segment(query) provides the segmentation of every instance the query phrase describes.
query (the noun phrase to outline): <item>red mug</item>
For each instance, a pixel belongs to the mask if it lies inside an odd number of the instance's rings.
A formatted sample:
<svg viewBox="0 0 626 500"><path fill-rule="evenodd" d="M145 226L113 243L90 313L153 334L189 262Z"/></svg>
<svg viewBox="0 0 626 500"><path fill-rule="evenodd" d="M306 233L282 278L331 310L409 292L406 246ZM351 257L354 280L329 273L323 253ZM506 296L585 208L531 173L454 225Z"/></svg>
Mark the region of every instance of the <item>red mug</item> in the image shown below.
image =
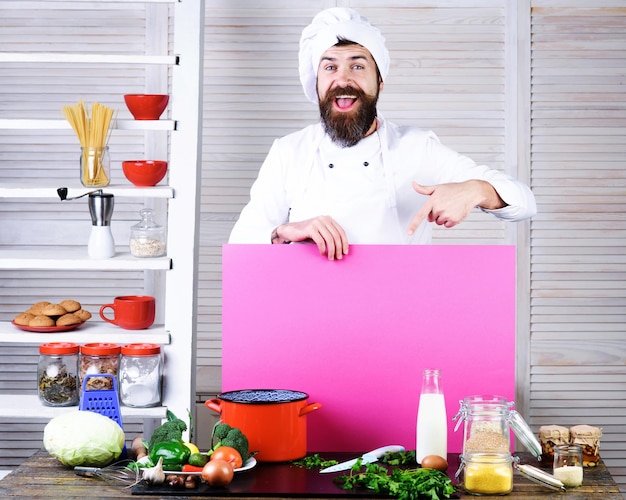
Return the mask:
<svg viewBox="0 0 626 500"><path fill-rule="evenodd" d="M132 295L130 296L121 296L114 298L114 304L106 304L101 307L99 313L101 318L106 321L129 330L137 330L149 328L154 323L155 315L155 298L151 296L146 296ZM108 308L113 309L113 317L112 319L105 316L104 311Z"/></svg>

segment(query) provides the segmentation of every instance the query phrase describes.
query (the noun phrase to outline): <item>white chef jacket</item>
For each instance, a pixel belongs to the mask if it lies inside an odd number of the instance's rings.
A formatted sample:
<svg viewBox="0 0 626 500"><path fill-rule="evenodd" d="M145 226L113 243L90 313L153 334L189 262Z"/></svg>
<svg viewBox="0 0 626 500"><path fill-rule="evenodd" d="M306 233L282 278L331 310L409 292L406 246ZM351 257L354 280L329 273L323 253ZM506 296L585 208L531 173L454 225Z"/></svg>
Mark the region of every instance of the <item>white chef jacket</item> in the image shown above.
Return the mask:
<svg viewBox="0 0 626 500"><path fill-rule="evenodd" d="M275 140L251 189L249 202L244 208L230 235L229 243L271 243L272 230L283 223L309 219L321 215L331 216L345 229L350 244L423 244L432 242L432 224L425 220L410 237L407 233L408 225L428 197L414 192L412 181L425 186L476 179L485 180L493 186L507 206L496 210L484 210L503 220L516 221L532 217L536 212L535 197L526 185L503 173L481 165L441 144L434 133L409 126L399 126L379 118L378 130L352 147L342 148L333 144L319 123Z"/></svg>

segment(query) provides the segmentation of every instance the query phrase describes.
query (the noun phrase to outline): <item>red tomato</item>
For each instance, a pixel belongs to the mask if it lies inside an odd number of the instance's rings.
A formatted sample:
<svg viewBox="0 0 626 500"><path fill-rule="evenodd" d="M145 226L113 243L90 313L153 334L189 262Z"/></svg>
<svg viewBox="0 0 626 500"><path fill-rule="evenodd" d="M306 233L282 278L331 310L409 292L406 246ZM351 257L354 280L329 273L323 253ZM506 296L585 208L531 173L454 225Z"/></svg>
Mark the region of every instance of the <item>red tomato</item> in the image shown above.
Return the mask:
<svg viewBox="0 0 626 500"><path fill-rule="evenodd" d="M234 470L231 464L222 460L210 460L203 468L201 478L213 487L223 487L230 484L234 476Z"/></svg>
<svg viewBox="0 0 626 500"><path fill-rule="evenodd" d="M232 465L233 469L237 469L241 467L243 462L240 453L234 448L225 446L221 446L210 455L210 460L222 460L227 462Z"/></svg>

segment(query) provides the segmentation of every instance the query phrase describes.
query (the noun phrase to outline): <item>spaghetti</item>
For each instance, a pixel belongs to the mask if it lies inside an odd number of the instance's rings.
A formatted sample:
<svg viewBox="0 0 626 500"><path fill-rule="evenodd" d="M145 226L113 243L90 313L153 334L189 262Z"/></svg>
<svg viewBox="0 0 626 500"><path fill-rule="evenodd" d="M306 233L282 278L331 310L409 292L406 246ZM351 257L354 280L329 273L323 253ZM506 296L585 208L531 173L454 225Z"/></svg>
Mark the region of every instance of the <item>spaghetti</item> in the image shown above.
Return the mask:
<svg viewBox="0 0 626 500"><path fill-rule="evenodd" d="M90 117L81 99L77 104L63 107L63 114L75 132L77 136L82 149L81 162L81 180L84 186L95 187L107 186L109 182L107 168L108 162L107 149L112 127L113 109L99 103L93 103Z"/></svg>

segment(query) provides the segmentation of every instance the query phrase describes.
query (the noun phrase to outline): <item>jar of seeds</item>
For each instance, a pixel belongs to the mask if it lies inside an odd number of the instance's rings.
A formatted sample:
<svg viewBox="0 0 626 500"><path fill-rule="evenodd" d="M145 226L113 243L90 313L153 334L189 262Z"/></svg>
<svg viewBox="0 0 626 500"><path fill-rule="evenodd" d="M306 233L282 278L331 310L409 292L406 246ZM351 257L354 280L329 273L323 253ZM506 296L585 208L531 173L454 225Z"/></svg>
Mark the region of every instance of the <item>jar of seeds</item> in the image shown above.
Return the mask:
<svg viewBox="0 0 626 500"><path fill-rule="evenodd" d="M468 397L460 402L460 409L453 419L457 421L455 431L464 423L463 457L468 458L474 453L510 454L511 429L526 448L538 458L541 454L541 445L523 418L514 408L514 402L507 401L504 397L493 395L478 395Z"/></svg>
<svg viewBox="0 0 626 500"><path fill-rule="evenodd" d="M541 453L540 444L522 417L514 408L514 403L495 395L478 395L468 397L460 401L460 409L453 419L457 421L455 432L464 423L464 436L461 463L457 476L464 470L464 486L467 493L474 495L505 495L512 490L513 477L511 447L510 442L512 429L515 435L534 456L539 457Z"/></svg>
<svg viewBox="0 0 626 500"><path fill-rule="evenodd" d="M38 378L38 395L41 402L48 406L68 406L79 405L78 366L79 348L78 344L65 342L54 342L40 345L39 349Z"/></svg>

